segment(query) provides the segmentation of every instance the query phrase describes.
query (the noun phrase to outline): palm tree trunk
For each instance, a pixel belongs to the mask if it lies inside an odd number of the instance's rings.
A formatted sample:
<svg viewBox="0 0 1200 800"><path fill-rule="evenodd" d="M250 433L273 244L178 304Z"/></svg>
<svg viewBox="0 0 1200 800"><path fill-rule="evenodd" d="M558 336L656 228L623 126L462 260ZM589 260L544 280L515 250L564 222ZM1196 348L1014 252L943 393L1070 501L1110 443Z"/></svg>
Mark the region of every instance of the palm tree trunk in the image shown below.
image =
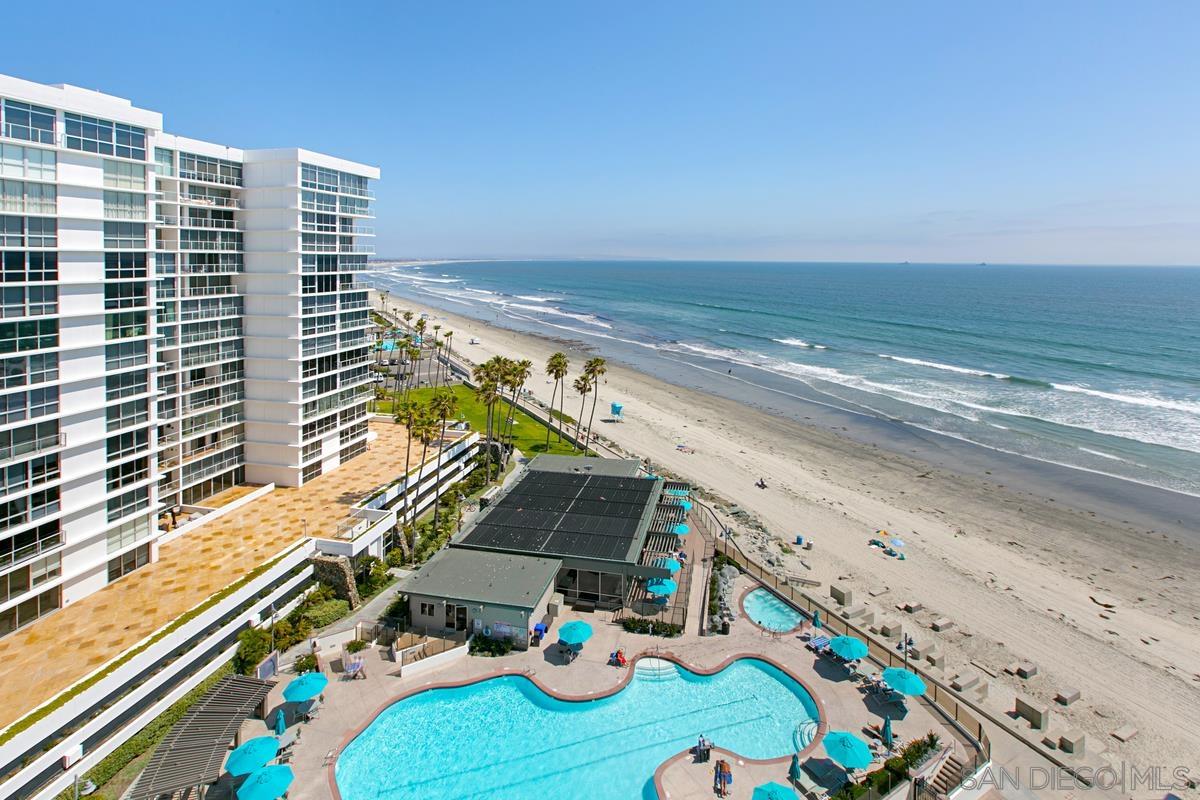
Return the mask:
<svg viewBox="0 0 1200 800"><path fill-rule="evenodd" d="M438 463L436 472L435 495L435 505L434 528L435 536L438 532L438 522L440 518L440 502L441 490L442 458L444 454L445 444L445 440L444 436L447 419L442 417L441 434L439 439L438 456Z"/></svg>
<svg viewBox="0 0 1200 800"><path fill-rule="evenodd" d="M559 397L559 416L557 428L558 430L558 441L562 443L562 438L564 423L563 417L565 416L565 379L562 382L562 390Z"/></svg>
<svg viewBox="0 0 1200 800"><path fill-rule="evenodd" d="M584 452L585 456L590 446L592 440L593 432L594 416L598 398L598 390L593 393L593 399L590 417L589 418L589 425L587 439L585 442Z"/></svg>
<svg viewBox="0 0 1200 800"><path fill-rule="evenodd" d="M491 455L492 411L492 405L489 401L487 408L486 432L485 443L485 484L490 483L491 479L490 469Z"/></svg>
<svg viewBox="0 0 1200 800"><path fill-rule="evenodd" d="M545 447L545 451L548 452L551 432L554 424L554 416L553 412L555 396L557 392L557 387L558 383L557 379L552 390L552 397L549 406L550 410L546 433Z"/></svg>
<svg viewBox="0 0 1200 800"><path fill-rule="evenodd" d="M419 498L421 481L420 473L425 463L427 454L428 446L428 442L423 442L422 454L420 463L418 467L417 493L417 497L412 500L410 504L411 512L411 523L414 529L414 545L416 535L415 526L417 514L416 505Z"/></svg>
<svg viewBox="0 0 1200 800"><path fill-rule="evenodd" d="M581 396L581 409L579 413L579 417L577 419L575 435L576 445L577 447L581 433L582 417L586 407L586 393Z"/></svg>

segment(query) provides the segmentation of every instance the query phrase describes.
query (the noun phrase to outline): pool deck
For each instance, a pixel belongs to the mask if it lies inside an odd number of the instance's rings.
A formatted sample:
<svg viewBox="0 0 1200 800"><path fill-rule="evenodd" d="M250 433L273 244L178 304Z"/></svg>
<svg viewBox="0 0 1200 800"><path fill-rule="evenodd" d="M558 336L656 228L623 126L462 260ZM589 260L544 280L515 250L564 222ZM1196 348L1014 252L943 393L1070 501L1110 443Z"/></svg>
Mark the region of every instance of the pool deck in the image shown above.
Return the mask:
<svg viewBox="0 0 1200 800"><path fill-rule="evenodd" d="M691 632L695 622L689 619L689 633L675 640L628 633L611 621L611 613L578 613L568 610L557 624L580 618L592 624L594 634L574 663L562 664L553 646L513 654L500 658L464 657L438 669L405 678L378 648L367 652L367 678L345 681L337 670L338 663L324 664L331 681L318 719L295 727L300 733L291 764L296 776L288 800L338 800L328 756L338 751L396 698L438 685L467 682L501 674L524 673L548 691L573 698L601 696L619 688L630 676L630 670L607 666L608 653L622 647L630 657L639 654L667 656L701 671L714 670L735 657L761 656L786 669L808 687L824 711L828 728L859 733L864 725L882 723L886 709L891 709L895 734L906 741L936 730L945 744L957 735L923 703L910 703L900 719L896 705L885 707L862 694L841 667L812 655L795 636L770 636L745 620L739 620L727 636L700 637ZM664 798L711 797L711 764L693 764L689 755L668 760L660 775ZM731 798L749 798L753 787L770 780L786 781L790 752L774 763L740 763L733 757L735 781ZM247 720L243 729L243 739L265 734L264 720ZM268 702L270 720L282 699L282 688L291 677L285 674ZM823 756L818 744L813 755Z"/></svg>
<svg viewBox="0 0 1200 800"><path fill-rule="evenodd" d="M5 665L4 680L0 682L0 726L9 724L85 676L307 534L334 533L355 500L404 473L407 434L405 428L388 420L372 419L369 428L376 435L365 454L300 488L279 488L161 547L158 560L34 623L0 640L0 659ZM235 488L216 496L216 502L227 503L247 492ZM420 457L420 446L414 446L412 456L414 469Z"/></svg>

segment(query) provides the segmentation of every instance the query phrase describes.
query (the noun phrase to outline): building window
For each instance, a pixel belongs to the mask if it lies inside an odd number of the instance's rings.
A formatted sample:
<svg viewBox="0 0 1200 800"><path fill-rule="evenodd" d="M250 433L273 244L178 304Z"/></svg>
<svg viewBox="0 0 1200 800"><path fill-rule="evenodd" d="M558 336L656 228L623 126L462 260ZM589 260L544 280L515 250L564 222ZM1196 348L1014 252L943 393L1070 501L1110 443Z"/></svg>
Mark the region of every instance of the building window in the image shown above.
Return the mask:
<svg viewBox="0 0 1200 800"><path fill-rule="evenodd" d="M148 334L147 323L147 311L134 311L110 314L106 314L106 340L133 338L144 336Z"/></svg>
<svg viewBox="0 0 1200 800"><path fill-rule="evenodd" d="M112 432L144 423L148 420L148 402L144 399L124 402L106 408L107 430Z"/></svg>
<svg viewBox="0 0 1200 800"><path fill-rule="evenodd" d="M0 353L10 353L28 350L37 350L58 347L58 325L55 319L0 323Z"/></svg>
<svg viewBox="0 0 1200 800"><path fill-rule="evenodd" d="M6 635L35 621L39 618L61 607L61 587L56 587L31 598L10 609L0 612L0 636Z"/></svg>
<svg viewBox="0 0 1200 800"><path fill-rule="evenodd" d="M175 172L173 164L174 162L174 153L172 150L155 147L155 170L157 175L162 176L173 176Z"/></svg>
<svg viewBox="0 0 1200 800"><path fill-rule="evenodd" d="M147 284L142 282L118 282L105 284L105 308L111 310L115 309L134 308L146 306L148 302L147 293Z"/></svg>
<svg viewBox="0 0 1200 800"><path fill-rule="evenodd" d="M147 247L146 227L145 223L121 222L104 222L104 249L143 249Z"/></svg>
<svg viewBox="0 0 1200 800"><path fill-rule="evenodd" d="M150 521L148 517L141 517L137 519L128 521L108 531L106 535L107 545L107 550L109 554L123 549L141 540L149 537L151 533Z"/></svg>
<svg viewBox="0 0 1200 800"><path fill-rule="evenodd" d="M132 455L145 450L148 446L149 438L148 429L144 428L109 437L106 441L106 451L109 459L113 460Z"/></svg>
<svg viewBox="0 0 1200 800"><path fill-rule="evenodd" d="M180 166L179 171L181 179L198 180L229 185L242 186L242 165L235 162L187 153L180 153Z"/></svg>
<svg viewBox="0 0 1200 800"><path fill-rule="evenodd" d="M130 342L120 342L106 345L106 368L111 371L144 364L148 362L147 345L145 340Z"/></svg>
<svg viewBox="0 0 1200 800"><path fill-rule="evenodd" d="M146 190L146 169L144 165L106 160L103 163L103 182L105 187L121 189Z"/></svg>
<svg viewBox="0 0 1200 800"><path fill-rule="evenodd" d="M51 145L55 144L55 132L56 112L51 109L7 99L4 102L4 136L11 138Z"/></svg>
<svg viewBox="0 0 1200 800"><path fill-rule="evenodd" d="M114 219L129 219L144 220L147 216L145 195L128 192L105 190L104 195L104 217Z"/></svg>
<svg viewBox="0 0 1200 800"><path fill-rule="evenodd" d="M108 499L107 504L107 518L110 522L133 514L149 506L148 487L141 487Z"/></svg>
<svg viewBox="0 0 1200 800"><path fill-rule="evenodd" d="M420 616L431 617L435 616L435 607L433 603L419 602Z"/></svg>
<svg viewBox="0 0 1200 800"><path fill-rule="evenodd" d="M58 279L58 253L48 252L29 253L10 251L2 254L1 263L0 281L7 283L53 282Z"/></svg>
<svg viewBox="0 0 1200 800"><path fill-rule="evenodd" d="M338 199L336 195L304 190L301 195L302 208L306 210L332 213L336 213L338 206Z"/></svg>
<svg viewBox="0 0 1200 800"><path fill-rule="evenodd" d="M130 279L147 279L147 271L146 252L125 252L119 253L105 252L105 278L109 280Z"/></svg>
<svg viewBox="0 0 1200 800"><path fill-rule="evenodd" d="M56 353L14 357L0 360L0 388L11 388L58 380L58 357Z"/></svg>
<svg viewBox="0 0 1200 800"><path fill-rule="evenodd" d="M88 152L110 155L142 161L146 161L146 131L142 128L67 112L64 116L67 148Z"/></svg>
<svg viewBox="0 0 1200 800"><path fill-rule="evenodd" d="M106 375L106 399L110 401L148 393L148 373L144 370L125 372Z"/></svg>
<svg viewBox="0 0 1200 800"><path fill-rule="evenodd" d="M150 549L149 544L139 545L139 546L120 556L111 559L108 564L108 579L110 583L149 563L150 557Z"/></svg>
<svg viewBox="0 0 1200 800"><path fill-rule="evenodd" d="M26 221L28 246L32 248L52 248L57 246L57 218L27 217Z"/></svg>
<svg viewBox="0 0 1200 800"><path fill-rule="evenodd" d="M140 458L107 468L107 491L112 492L146 479L149 474L149 458Z"/></svg>
<svg viewBox="0 0 1200 800"><path fill-rule="evenodd" d="M56 177L56 154L52 151L7 144L1 144L0 149L0 176L16 178L28 178L37 180L54 181Z"/></svg>
<svg viewBox="0 0 1200 800"><path fill-rule="evenodd" d="M57 213L56 198L56 186L38 183L29 183L17 180L3 180L0 184L0 210L9 212L52 215Z"/></svg>

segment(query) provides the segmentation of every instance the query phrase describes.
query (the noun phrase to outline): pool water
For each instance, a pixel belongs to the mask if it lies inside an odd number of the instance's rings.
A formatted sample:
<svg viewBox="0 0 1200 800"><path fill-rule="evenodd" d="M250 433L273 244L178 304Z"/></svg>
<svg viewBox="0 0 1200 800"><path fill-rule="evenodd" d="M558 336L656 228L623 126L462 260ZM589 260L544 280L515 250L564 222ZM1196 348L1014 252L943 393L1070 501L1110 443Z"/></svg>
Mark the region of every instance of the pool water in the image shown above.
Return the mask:
<svg viewBox="0 0 1200 800"><path fill-rule="evenodd" d="M696 675L666 660L639 659L631 683L614 695L593 701L571 702L551 698L522 676L505 676L462 687L430 690L398 702L386 709L347 746L336 762L335 775L342 800L379 800L483 798L511 800L557 798L655 798L653 771L667 758L694 745L701 733L720 747L757 759L785 756L813 741L818 716L814 702L804 687L771 665L756 659L740 659L712 677Z"/></svg>
<svg viewBox="0 0 1200 800"><path fill-rule="evenodd" d="M805 619L804 615L765 588L756 588L747 594L743 601L743 609L748 618L770 631L785 632L793 630Z"/></svg>

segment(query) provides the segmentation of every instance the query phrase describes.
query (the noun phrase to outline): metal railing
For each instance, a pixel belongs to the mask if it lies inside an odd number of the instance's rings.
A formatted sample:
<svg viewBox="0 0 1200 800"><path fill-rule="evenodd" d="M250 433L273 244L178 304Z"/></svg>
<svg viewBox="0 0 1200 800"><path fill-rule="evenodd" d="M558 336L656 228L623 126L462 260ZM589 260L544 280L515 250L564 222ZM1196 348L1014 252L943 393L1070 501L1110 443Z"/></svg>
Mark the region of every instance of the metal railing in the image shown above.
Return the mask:
<svg viewBox="0 0 1200 800"><path fill-rule="evenodd" d="M0 447L0 463L40 453L65 446L65 433L59 433L53 435Z"/></svg>

